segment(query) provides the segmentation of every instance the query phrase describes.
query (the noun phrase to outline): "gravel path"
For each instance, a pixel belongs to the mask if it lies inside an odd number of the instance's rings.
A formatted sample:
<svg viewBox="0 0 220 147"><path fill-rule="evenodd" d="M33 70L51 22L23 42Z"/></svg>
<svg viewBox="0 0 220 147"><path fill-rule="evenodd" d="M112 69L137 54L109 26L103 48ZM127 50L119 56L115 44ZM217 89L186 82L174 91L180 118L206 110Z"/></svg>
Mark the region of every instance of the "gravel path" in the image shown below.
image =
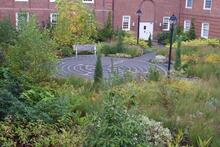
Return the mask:
<svg viewBox="0 0 220 147"><path fill-rule="evenodd" d="M111 68L112 60L111 62L112 59L114 64L114 68L122 77L124 73L123 72L128 71L135 75L139 74L140 75L145 75L148 71L150 66L156 66L159 71L163 74L167 74L164 66L160 65L154 65L149 62L151 60L155 58L155 54L154 53L150 53L142 56L130 59L126 58L122 58L102 57L102 61L104 78L108 78L111 72ZM75 75L87 78L88 79L93 79L96 61L96 56L94 55L80 55L77 57L73 57L65 58L61 59L58 65L58 76L62 76Z"/></svg>

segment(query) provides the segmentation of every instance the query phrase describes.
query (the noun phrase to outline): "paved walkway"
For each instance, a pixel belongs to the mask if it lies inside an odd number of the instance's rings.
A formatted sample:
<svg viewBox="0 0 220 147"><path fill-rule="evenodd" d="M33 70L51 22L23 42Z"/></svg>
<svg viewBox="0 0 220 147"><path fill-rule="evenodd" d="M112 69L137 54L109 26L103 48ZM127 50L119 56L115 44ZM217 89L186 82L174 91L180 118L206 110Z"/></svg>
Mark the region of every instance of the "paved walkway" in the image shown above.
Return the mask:
<svg viewBox="0 0 220 147"><path fill-rule="evenodd" d="M130 59L126 58L118 58L106 57L102 57L102 61L104 78L108 78L110 76L111 70L112 61L110 60L113 60L114 68L119 74L123 76L124 72L127 71L131 72L135 75L139 74L140 75L145 75L148 71L150 66L156 66L159 71L164 74L166 74L166 72L165 68L161 65L154 65L148 62L156 57L154 53L144 54L143 56ZM87 78L88 79L93 79L96 61L96 56L94 55L80 55L77 57L72 57L61 59L61 60L58 65L58 75L61 76L75 75Z"/></svg>

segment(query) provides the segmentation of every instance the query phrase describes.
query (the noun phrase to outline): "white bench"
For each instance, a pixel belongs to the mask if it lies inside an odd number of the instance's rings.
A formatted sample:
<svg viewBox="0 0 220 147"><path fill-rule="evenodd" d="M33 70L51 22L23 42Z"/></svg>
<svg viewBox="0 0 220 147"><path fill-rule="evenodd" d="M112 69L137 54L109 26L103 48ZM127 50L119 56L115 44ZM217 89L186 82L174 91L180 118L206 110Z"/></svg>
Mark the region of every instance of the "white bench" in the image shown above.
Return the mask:
<svg viewBox="0 0 220 147"><path fill-rule="evenodd" d="M75 51L75 55L77 56L79 52L84 51L89 51L94 52L95 56L96 54L96 45L88 44L84 45L73 45L73 50Z"/></svg>

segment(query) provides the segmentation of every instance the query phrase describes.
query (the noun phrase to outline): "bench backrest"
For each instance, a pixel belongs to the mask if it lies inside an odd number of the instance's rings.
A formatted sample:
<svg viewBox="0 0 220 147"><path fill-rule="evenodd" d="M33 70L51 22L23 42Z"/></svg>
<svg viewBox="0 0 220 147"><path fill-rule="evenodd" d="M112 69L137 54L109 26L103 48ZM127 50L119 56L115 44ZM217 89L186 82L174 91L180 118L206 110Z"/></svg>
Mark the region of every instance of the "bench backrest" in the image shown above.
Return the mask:
<svg viewBox="0 0 220 147"><path fill-rule="evenodd" d="M89 51L97 49L96 48L96 46L95 45L91 45L87 44L89 45L75 45L73 46L74 50L83 51Z"/></svg>
<svg viewBox="0 0 220 147"><path fill-rule="evenodd" d="M84 45L73 45L73 49L76 53L76 57L78 53L78 52L83 51L94 51L94 54L96 54L96 45L88 44Z"/></svg>

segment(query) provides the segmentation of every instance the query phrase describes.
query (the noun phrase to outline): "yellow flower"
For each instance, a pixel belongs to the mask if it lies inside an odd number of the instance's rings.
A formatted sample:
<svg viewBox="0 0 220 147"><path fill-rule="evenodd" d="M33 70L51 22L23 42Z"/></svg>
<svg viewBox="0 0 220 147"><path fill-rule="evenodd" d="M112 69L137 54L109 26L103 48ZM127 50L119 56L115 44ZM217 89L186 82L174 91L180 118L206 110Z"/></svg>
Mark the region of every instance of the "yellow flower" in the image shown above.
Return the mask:
<svg viewBox="0 0 220 147"><path fill-rule="evenodd" d="M204 60L206 64L207 63L219 63L220 61L220 56L215 54L208 54L210 55L206 55Z"/></svg>

